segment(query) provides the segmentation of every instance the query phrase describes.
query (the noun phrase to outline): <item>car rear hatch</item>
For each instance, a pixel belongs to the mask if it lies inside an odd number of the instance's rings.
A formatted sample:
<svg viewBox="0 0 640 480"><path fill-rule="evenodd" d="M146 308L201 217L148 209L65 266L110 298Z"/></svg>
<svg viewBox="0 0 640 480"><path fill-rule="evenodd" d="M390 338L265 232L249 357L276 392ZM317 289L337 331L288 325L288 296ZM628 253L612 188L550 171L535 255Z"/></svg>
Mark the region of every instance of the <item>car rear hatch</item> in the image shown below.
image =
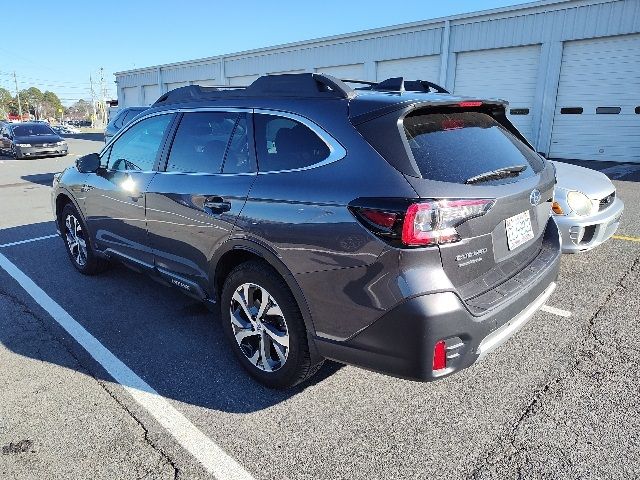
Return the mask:
<svg viewBox="0 0 640 480"><path fill-rule="evenodd" d="M541 254L544 233L549 219L555 181L554 167L536 154L528 143L506 118L504 103L475 101L419 104L357 124L358 130L392 165L403 173L418 195L403 218L403 248L439 248L443 267L454 288L474 313L481 313L505 297L504 292L492 296L490 291L504 284L513 290L526 288L526 280L507 284L508 280L519 274Z"/></svg>

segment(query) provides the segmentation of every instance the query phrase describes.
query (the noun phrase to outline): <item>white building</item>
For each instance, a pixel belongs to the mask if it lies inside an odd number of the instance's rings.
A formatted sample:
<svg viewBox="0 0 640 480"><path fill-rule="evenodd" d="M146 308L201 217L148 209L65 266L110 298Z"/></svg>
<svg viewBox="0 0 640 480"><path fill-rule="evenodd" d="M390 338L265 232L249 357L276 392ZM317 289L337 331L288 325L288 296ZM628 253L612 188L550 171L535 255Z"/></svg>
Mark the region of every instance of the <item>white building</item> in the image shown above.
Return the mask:
<svg viewBox="0 0 640 480"><path fill-rule="evenodd" d="M164 92L188 84L211 85L247 85L260 75L275 73L326 72L337 77L377 81L396 76L435 81L456 94L484 97L498 97L510 101L510 118L538 150L554 158L640 162L640 0L542 0L534 3L394 26L200 59L115 73L120 106L150 105Z"/></svg>

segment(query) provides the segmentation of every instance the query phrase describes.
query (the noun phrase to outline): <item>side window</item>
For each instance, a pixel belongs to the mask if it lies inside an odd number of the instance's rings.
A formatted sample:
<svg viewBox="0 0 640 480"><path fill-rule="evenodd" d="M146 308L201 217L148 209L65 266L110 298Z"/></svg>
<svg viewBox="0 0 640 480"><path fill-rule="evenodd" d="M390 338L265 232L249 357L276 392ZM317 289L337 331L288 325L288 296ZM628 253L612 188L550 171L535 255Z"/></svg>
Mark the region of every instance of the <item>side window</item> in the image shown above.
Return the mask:
<svg viewBox="0 0 640 480"><path fill-rule="evenodd" d="M173 142L166 169L167 172L198 173L206 173L217 174L221 172L225 154L239 114L227 112L194 112L184 114Z"/></svg>
<svg viewBox="0 0 640 480"><path fill-rule="evenodd" d="M273 115L257 114L255 118L255 129L256 147L258 158L259 171L273 171L303 168L321 162L329 156L330 151L325 142L306 126L294 120Z"/></svg>
<svg viewBox="0 0 640 480"><path fill-rule="evenodd" d="M134 170L149 171L153 170L157 155L161 147L163 138L170 123L173 117L171 114L163 114L154 116L137 123L119 137L116 142L112 145L109 156L108 167L112 170Z"/></svg>
<svg viewBox="0 0 640 480"><path fill-rule="evenodd" d="M253 156L250 150L248 126L246 116L243 114L238 120L234 130L233 134L225 159L223 169L223 173L246 173L255 172Z"/></svg>

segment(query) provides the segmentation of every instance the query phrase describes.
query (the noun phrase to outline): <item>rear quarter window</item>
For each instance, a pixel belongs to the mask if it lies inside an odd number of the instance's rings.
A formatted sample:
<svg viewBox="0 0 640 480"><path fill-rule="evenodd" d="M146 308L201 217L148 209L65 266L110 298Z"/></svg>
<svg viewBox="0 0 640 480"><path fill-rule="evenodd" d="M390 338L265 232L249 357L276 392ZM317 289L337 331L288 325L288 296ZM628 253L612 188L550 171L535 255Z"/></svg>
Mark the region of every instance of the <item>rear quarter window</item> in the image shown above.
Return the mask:
<svg viewBox="0 0 640 480"><path fill-rule="evenodd" d="M404 129L407 141L421 175L425 179L454 183L464 183L467 179L492 170L520 165L528 167L517 176L486 183L505 183L532 176L544 169L544 161L526 145L488 114L477 112L418 113L408 115L404 120Z"/></svg>
<svg viewBox="0 0 640 480"><path fill-rule="evenodd" d="M327 145L313 130L301 123L289 118L265 114L257 114L254 118L256 146L259 170L264 172L269 171L292 170L307 167L319 163L328 158L331 152Z"/></svg>

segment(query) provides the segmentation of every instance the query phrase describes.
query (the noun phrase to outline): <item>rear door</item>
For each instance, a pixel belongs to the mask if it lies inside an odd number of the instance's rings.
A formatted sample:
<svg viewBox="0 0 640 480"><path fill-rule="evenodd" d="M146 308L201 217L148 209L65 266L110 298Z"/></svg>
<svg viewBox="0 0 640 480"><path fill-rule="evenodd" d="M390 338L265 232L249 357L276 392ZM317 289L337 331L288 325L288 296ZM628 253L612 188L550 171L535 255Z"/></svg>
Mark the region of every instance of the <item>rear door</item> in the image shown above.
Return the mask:
<svg viewBox="0 0 640 480"><path fill-rule="evenodd" d="M245 202L256 175L254 147L250 111L214 111L184 112L178 127L164 168L156 175L148 186L146 215L149 237L157 270L170 282L202 297L208 288L210 258L219 245L227 239Z"/></svg>
<svg viewBox="0 0 640 480"><path fill-rule="evenodd" d="M174 114L162 114L152 116L134 124L118 138L102 153L101 162L102 167L97 173L88 174L86 182L82 189L85 193L85 216L89 230L95 239L98 249L148 268L153 267L153 257L148 246L145 217L145 201L146 189L156 172L155 167L161 153L167 133L174 118Z"/></svg>

